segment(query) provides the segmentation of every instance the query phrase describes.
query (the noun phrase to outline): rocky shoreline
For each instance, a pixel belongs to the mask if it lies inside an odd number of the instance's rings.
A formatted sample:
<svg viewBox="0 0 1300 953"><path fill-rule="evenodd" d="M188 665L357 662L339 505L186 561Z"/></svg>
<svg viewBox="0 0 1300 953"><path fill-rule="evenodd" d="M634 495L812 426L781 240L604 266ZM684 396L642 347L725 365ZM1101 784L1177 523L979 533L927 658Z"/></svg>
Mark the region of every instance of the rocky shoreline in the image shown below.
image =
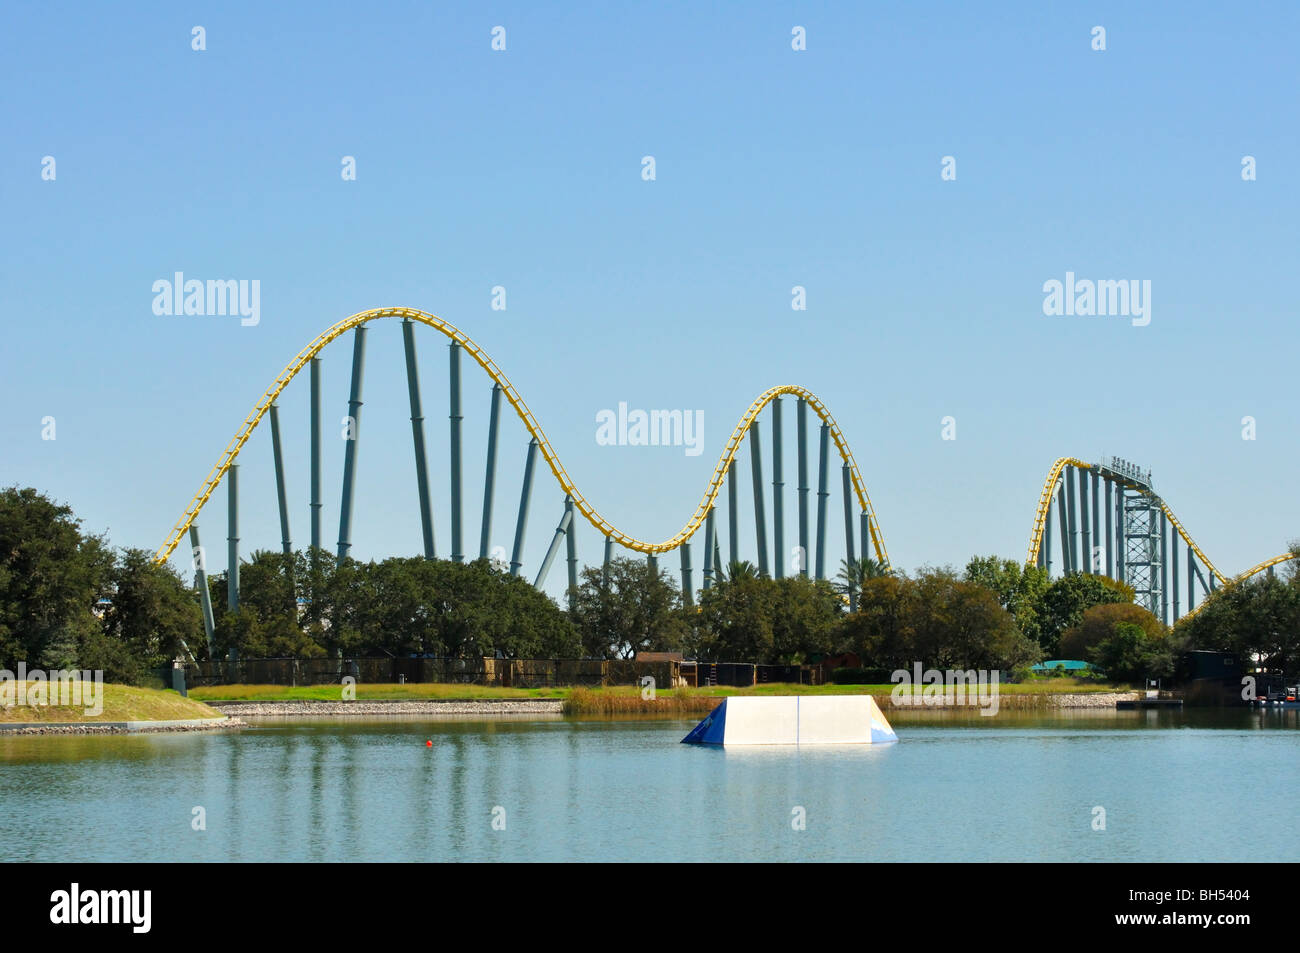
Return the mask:
<svg viewBox="0 0 1300 953"><path fill-rule="evenodd" d="M205 731L215 731L245 727L246 723L236 717L229 716L221 718L150 722L110 722L106 723L78 722L61 723L57 722L39 723L35 722L0 724L0 736L9 735L111 735Z"/></svg>

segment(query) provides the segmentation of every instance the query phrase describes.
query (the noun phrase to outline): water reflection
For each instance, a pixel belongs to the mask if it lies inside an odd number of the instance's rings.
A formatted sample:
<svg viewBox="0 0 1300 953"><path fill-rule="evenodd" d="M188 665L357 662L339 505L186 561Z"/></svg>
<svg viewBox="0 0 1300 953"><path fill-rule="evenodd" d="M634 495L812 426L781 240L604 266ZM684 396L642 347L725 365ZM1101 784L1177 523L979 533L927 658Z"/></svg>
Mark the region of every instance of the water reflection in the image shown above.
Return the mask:
<svg viewBox="0 0 1300 953"><path fill-rule="evenodd" d="M1300 711L1193 710L1002 712L997 716L931 711L890 711L899 745L717 749L678 744L695 721L527 716L493 720L397 716L381 720L260 720L243 732L142 736L0 736L0 860L37 860L47 844L75 832L87 860L644 860L1217 859L1236 858L1244 841L1258 846L1261 859L1290 859L1300 847L1292 807L1299 777ZM207 831L191 830L191 809L206 807ZM1091 830L1092 808L1106 807L1107 831ZM491 826L496 806L505 808L505 830Z"/></svg>

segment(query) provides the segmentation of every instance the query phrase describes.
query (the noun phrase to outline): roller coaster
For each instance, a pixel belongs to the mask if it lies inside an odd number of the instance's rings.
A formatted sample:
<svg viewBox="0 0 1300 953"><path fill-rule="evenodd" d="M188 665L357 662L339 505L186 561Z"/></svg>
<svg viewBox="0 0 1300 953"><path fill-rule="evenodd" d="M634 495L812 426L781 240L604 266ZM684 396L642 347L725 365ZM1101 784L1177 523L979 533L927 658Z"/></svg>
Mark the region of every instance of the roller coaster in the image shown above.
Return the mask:
<svg viewBox="0 0 1300 953"><path fill-rule="evenodd" d="M1197 612L1204 597L1220 586L1239 582L1264 571L1272 575L1275 566L1296 557L1291 551L1269 558L1233 578L1227 577L1215 567L1152 485L1151 472L1129 461L1113 457L1103 463L1090 463L1074 457L1061 457L1053 463L1040 493L1026 563L1052 571L1054 502L1061 565L1064 573L1089 572L1125 582L1134 589L1135 601L1169 624L1184 616L1180 599L1180 542L1186 545L1186 612Z"/></svg>
<svg viewBox="0 0 1300 953"><path fill-rule="evenodd" d="M321 410L320 353L333 341L351 331L353 343L336 558L343 561L350 552L368 324L386 318L401 319L424 557L436 559L432 498L415 338L416 325L431 327L449 340L449 466L451 560L464 561L461 353L468 354L491 380L479 557L489 558L503 395L528 436L509 572L520 575L537 455L541 455L564 496L562 516L533 581L542 586L563 542L566 546L569 591L578 585L575 524L579 515L604 538L603 565L609 566L615 544L644 555L653 566L661 554L678 551L683 598L694 599L691 540L703 530L703 589L710 589L724 567L714 507L726 483L729 563L741 559L739 490L736 467L743 443L748 439L758 573L780 578L785 574L782 397L796 398L798 546L790 551L792 571L825 579L831 444L840 457L845 557L855 562L855 536L886 570L889 560L876 515L853 453L830 411L811 391L796 385L775 386L761 393L739 419L725 445L699 504L679 532L661 542L649 542L625 533L598 512L571 479L532 411L498 365L468 336L441 318L415 309L392 307L359 312L333 325L305 346L274 380L241 425L155 555L155 563L168 561L188 532L209 645L213 638L214 621L198 524L199 515L224 480L227 491L228 550L227 597L231 611L239 606L239 455L262 420L269 417L282 546L286 555L292 552L278 398L304 368L310 378L310 545L322 548ZM1056 502L1061 563L1064 573L1091 571L1129 582L1139 603L1170 622L1170 589L1174 620L1180 616L1178 538L1187 543L1187 611L1193 611L1197 581L1203 595L1228 582L1206 557L1150 484L1150 474L1116 458L1103 465L1066 457L1055 461L1040 495L1026 564L1052 569L1052 504ZM815 559L810 559L808 409L819 419ZM759 414L770 407L773 539L769 558ZM1267 570L1292 556L1288 553L1263 562L1237 578ZM1168 554L1172 553L1174 586L1168 585Z"/></svg>

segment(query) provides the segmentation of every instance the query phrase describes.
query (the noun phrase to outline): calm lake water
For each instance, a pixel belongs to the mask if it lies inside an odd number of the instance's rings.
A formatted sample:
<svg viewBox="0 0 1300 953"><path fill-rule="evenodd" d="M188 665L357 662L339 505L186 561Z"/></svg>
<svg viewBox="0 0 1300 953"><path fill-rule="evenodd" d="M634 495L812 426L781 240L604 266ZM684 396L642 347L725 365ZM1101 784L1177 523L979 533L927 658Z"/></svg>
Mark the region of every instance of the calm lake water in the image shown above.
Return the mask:
<svg viewBox="0 0 1300 953"><path fill-rule="evenodd" d="M989 860L1294 860L1300 853L1297 804L1300 788L1300 712L1091 712L1051 716L1005 712L996 717L890 712L901 743L876 747L717 749L678 744L695 720L429 719L298 721L262 720L242 732L140 736L0 737L0 861L48 860L53 844L64 860L327 861L847 860L852 861ZM194 807L205 808L206 830L192 830ZM1094 807L1105 808L1105 831L1093 831ZM794 829L801 807L806 828Z"/></svg>

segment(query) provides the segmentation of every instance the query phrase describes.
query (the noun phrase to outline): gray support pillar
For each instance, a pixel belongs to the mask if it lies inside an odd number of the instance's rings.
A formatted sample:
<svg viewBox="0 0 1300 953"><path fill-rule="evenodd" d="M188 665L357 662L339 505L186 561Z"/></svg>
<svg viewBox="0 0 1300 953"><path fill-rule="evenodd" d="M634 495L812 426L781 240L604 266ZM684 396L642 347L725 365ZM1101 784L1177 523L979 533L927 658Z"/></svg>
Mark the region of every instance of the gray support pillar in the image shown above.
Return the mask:
<svg viewBox="0 0 1300 953"><path fill-rule="evenodd" d="M195 576L195 584L199 593L209 660L214 660L214 634L215 626L213 610L206 572L206 554L200 542L198 523L191 523L189 530Z"/></svg>
<svg viewBox="0 0 1300 953"><path fill-rule="evenodd" d="M233 612L239 608L239 548L238 511L238 465L231 465L226 472L228 492L228 609Z"/></svg>
<svg viewBox="0 0 1300 953"><path fill-rule="evenodd" d="M774 539L773 560L774 578L781 579L784 575L784 528L782 498L783 494L783 459L781 411L782 403L781 398L777 396L772 402L773 458L773 521Z"/></svg>
<svg viewBox="0 0 1300 953"><path fill-rule="evenodd" d="M285 556L290 556L292 552L283 462L282 447L277 404L273 402L269 407L273 449L273 458L277 489L277 493L283 552Z"/></svg>
<svg viewBox="0 0 1300 953"><path fill-rule="evenodd" d="M322 508L321 489L321 430L319 357L313 357L310 361L310 464L311 468L310 481L310 544L313 549L321 549L321 512Z"/></svg>
<svg viewBox="0 0 1300 953"><path fill-rule="evenodd" d="M860 534L862 558L873 558L871 546L870 527L869 517L867 511L861 511L859 519Z"/></svg>
<svg viewBox="0 0 1300 953"><path fill-rule="evenodd" d="M1100 479L1098 470L1095 466L1090 472L1091 482L1091 525L1093 546L1094 550L1100 550L1103 544L1100 530L1101 522L1101 512ZM1100 575L1104 569L1104 561L1100 559L1090 555L1092 570Z"/></svg>
<svg viewBox="0 0 1300 953"><path fill-rule="evenodd" d="M679 546L681 565L682 589L683 603L688 606L694 605L693 590L693 583L690 545L689 541L684 541Z"/></svg>
<svg viewBox="0 0 1300 953"><path fill-rule="evenodd" d="M1069 529L1070 562L1074 572L1081 572L1081 566L1079 542L1079 533L1080 523L1076 506L1076 497L1075 486L1076 482L1075 467L1066 467L1063 473L1067 504L1067 518Z"/></svg>
<svg viewBox="0 0 1300 953"><path fill-rule="evenodd" d="M511 574L517 576L522 565L522 555L530 497L531 486L538 444L534 437L529 443L527 455L515 534L512 557L510 566Z"/></svg>
<svg viewBox="0 0 1300 953"><path fill-rule="evenodd" d="M1116 490L1116 562L1117 578L1121 581L1126 581L1126 548L1125 525L1125 485L1119 484Z"/></svg>
<svg viewBox="0 0 1300 953"><path fill-rule="evenodd" d="M573 512L566 501L566 508L557 528L542 564L534 581L534 586L539 588L543 584L556 555L560 544L567 532L571 524Z"/></svg>
<svg viewBox="0 0 1300 953"><path fill-rule="evenodd" d="M499 426L500 401L502 390L500 385L494 382L491 395L489 430L487 452L479 559L485 559L489 557L495 477L497 441Z"/></svg>
<svg viewBox="0 0 1300 953"><path fill-rule="evenodd" d="M735 462L734 458L727 475L729 524L729 563L728 568L739 560L738 527L739 520L738 513L738 488Z"/></svg>
<svg viewBox="0 0 1300 953"><path fill-rule="evenodd" d="M1116 522L1116 512L1113 502L1113 481L1107 480L1105 484L1105 519L1106 523L1105 538L1106 560L1105 564L1106 574L1109 578L1115 579L1115 570L1114 533Z"/></svg>
<svg viewBox="0 0 1300 953"><path fill-rule="evenodd" d="M715 525L711 546L714 554L715 577L717 582L721 582L726 578L722 564L719 539Z"/></svg>
<svg viewBox="0 0 1300 953"><path fill-rule="evenodd" d="M656 554L647 554L647 565L657 576L658 570L658 560Z"/></svg>
<svg viewBox="0 0 1300 953"><path fill-rule="evenodd" d="M569 607L573 608L576 591L578 585L577 572L575 509L572 498L566 494L565 505L569 525L566 530L566 550L568 575L567 582Z"/></svg>
<svg viewBox="0 0 1300 953"><path fill-rule="evenodd" d="M706 516L704 538L703 588L706 592L712 586L715 563L714 558L714 534L715 530L714 519L714 508L711 506Z"/></svg>
<svg viewBox="0 0 1300 953"><path fill-rule="evenodd" d="M1056 493L1057 499L1057 507L1062 549L1062 575L1070 575L1073 571L1070 549L1070 540L1065 489L1063 485L1058 485Z"/></svg>
<svg viewBox="0 0 1300 953"><path fill-rule="evenodd" d="M1097 568L1094 563L1093 540L1091 529L1088 489L1088 471L1077 469L1078 488L1082 546L1081 554L1084 571L1088 573L1097 573Z"/></svg>
<svg viewBox="0 0 1300 953"><path fill-rule="evenodd" d="M461 487L461 436L460 367L459 356L462 347L454 340L450 346L450 409L449 414L451 450L450 458L451 474L451 559L457 562L463 562Z"/></svg>
<svg viewBox="0 0 1300 953"><path fill-rule="evenodd" d="M1162 623L1169 624L1168 562L1168 523L1166 515L1161 510L1160 519L1160 554L1161 568L1160 572L1161 588L1161 611L1160 615Z"/></svg>
<svg viewBox="0 0 1300 953"><path fill-rule="evenodd" d="M1052 564L1052 498L1050 495L1044 519L1044 527L1040 555L1040 561L1045 568L1050 579Z"/></svg>
<svg viewBox="0 0 1300 953"><path fill-rule="evenodd" d="M765 576L769 575L765 511L762 496L762 478L760 432L757 420L751 423L749 428L751 471L756 527L756 537L758 552L758 566L760 575Z"/></svg>
<svg viewBox="0 0 1300 953"><path fill-rule="evenodd" d="M816 562L816 579L825 580L825 553L828 493L828 464L829 426L823 422L820 429L819 444L819 464L817 513Z"/></svg>
<svg viewBox="0 0 1300 953"><path fill-rule="evenodd" d="M1187 612L1192 612L1195 607L1194 581L1195 577L1195 554L1190 544L1188 544L1187 551Z"/></svg>
<svg viewBox="0 0 1300 953"><path fill-rule="evenodd" d="M425 559L434 559L436 554L424 432L422 406L419 387L417 359L414 337L414 322L404 317L402 325L414 451L424 553Z"/></svg>
<svg viewBox="0 0 1300 953"><path fill-rule="evenodd" d="M605 535L602 569L602 583L608 584L608 572L610 563L612 558L613 542L612 537Z"/></svg>
<svg viewBox="0 0 1300 953"><path fill-rule="evenodd" d="M1189 560L1201 585L1202 602L1212 590L1211 586L1207 584L1206 578L1201 572L1199 564L1194 561Z"/></svg>
<svg viewBox="0 0 1300 953"><path fill-rule="evenodd" d="M366 329L364 325L358 325L354 332L354 345L349 404L349 414L345 454L338 549L338 557L340 561L347 557L351 546L351 528L357 446L359 435Z"/></svg>
<svg viewBox="0 0 1300 953"><path fill-rule="evenodd" d="M1176 622L1180 617L1179 551L1180 537L1174 531L1171 542L1172 568L1171 572L1173 607L1173 621Z"/></svg>
<svg viewBox="0 0 1300 953"><path fill-rule="evenodd" d="M845 463L842 467L842 483L844 506L844 516L846 552L846 559L851 572L856 558L855 553L853 520L852 516L853 506L851 479L851 470ZM849 598L850 604L850 613L857 610L858 595L857 590L850 586Z"/></svg>
<svg viewBox="0 0 1300 953"><path fill-rule="evenodd" d="M799 572L807 579L810 575L809 565L810 561L808 511L808 496L810 489L808 485L806 407L806 400L800 396L797 403L798 481L797 491L798 499L798 544L800 551L800 561Z"/></svg>

